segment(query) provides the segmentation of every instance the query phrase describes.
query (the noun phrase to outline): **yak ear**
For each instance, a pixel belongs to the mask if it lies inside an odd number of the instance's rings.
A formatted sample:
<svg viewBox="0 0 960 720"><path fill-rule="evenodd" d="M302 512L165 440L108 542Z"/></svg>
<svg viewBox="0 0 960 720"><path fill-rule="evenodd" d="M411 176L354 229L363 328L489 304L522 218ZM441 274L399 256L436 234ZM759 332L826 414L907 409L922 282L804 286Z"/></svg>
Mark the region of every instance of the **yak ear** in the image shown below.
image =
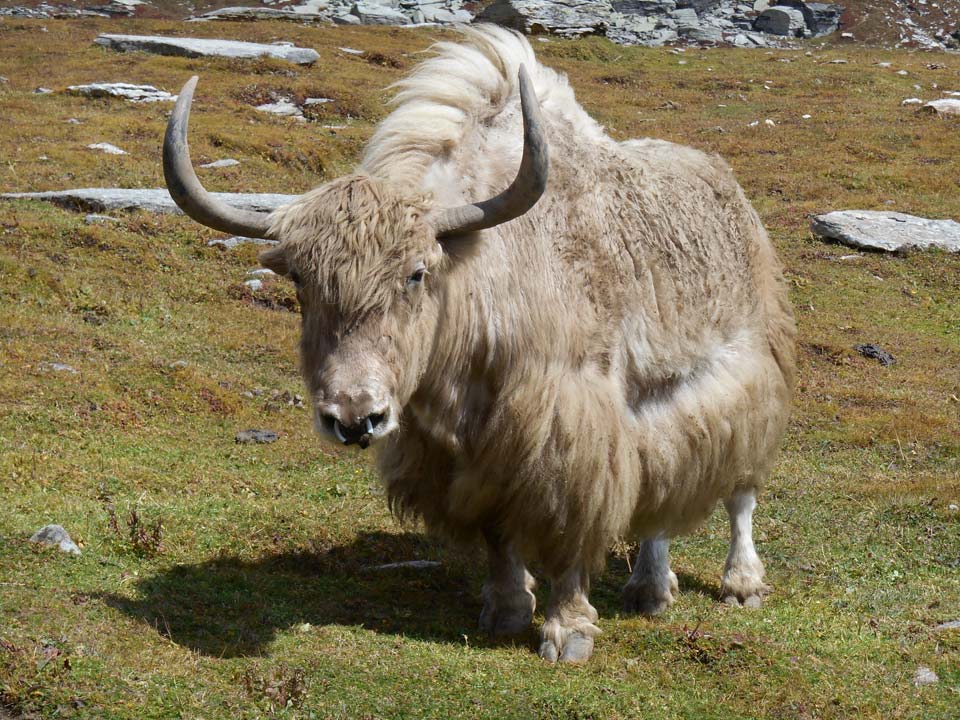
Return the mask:
<svg viewBox="0 0 960 720"><path fill-rule="evenodd" d="M282 245L276 245L260 252L258 256L258 261L262 266L271 270L277 274L283 276L287 276L290 270L290 266L286 255L286 251Z"/></svg>

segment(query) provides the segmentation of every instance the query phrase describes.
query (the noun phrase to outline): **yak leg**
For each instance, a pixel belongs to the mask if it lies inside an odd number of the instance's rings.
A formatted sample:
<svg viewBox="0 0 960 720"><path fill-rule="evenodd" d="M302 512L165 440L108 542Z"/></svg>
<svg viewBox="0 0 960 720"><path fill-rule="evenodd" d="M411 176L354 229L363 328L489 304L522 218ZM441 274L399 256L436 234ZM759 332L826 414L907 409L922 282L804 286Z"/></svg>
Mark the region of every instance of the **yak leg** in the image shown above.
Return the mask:
<svg viewBox="0 0 960 720"><path fill-rule="evenodd" d="M479 621L480 630L492 636L517 634L526 630L532 622L536 601L533 591L535 580L527 570L522 559L517 555L509 544L504 542L493 532L485 532L487 542L489 573L482 591L484 604Z"/></svg>
<svg viewBox="0 0 960 720"><path fill-rule="evenodd" d="M583 662L591 656L594 644L594 636L600 633L600 629L594 624L598 618L597 612L588 601L589 575L577 566L552 579L550 603L546 613L546 620L541 630L540 657L549 662Z"/></svg>
<svg viewBox="0 0 960 720"><path fill-rule="evenodd" d="M721 596L727 604L751 607L759 607L763 597L771 588L763 582L764 574L764 567L756 552L752 538L752 514L756 506L755 489L739 491L725 501L731 525L731 542L722 579Z"/></svg>
<svg viewBox="0 0 960 720"><path fill-rule="evenodd" d="M678 592L677 576L670 569L668 555L670 540L660 536L643 540L637 556L636 563L630 578L623 589L623 601L625 611L651 616L663 613L674 601L674 594Z"/></svg>

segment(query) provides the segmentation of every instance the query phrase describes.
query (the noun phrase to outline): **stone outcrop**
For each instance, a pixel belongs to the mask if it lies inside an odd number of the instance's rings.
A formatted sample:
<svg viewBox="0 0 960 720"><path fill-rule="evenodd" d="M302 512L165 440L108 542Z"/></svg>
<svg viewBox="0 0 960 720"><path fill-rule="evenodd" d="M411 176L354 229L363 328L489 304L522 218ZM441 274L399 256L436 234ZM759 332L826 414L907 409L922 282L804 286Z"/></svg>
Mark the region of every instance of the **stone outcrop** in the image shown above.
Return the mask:
<svg viewBox="0 0 960 720"><path fill-rule="evenodd" d="M766 9L760 13L754 24L754 28L761 32L786 37L803 37L807 29L803 14L800 10L791 7L777 6Z"/></svg>
<svg viewBox="0 0 960 720"><path fill-rule="evenodd" d="M939 248L949 252L960 252L960 223L950 220L935 220L894 212L880 211L849 210L832 212L814 217L811 223L811 230L815 235L858 248L887 251Z"/></svg>
<svg viewBox="0 0 960 720"><path fill-rule="evenodd" d="M569 37L573 37L592 34L605 34L613 8L612 3L608 0L593 1L589 0L497 0L485 8L476 18L481 21L492 22L529 34L549 33Z"/></svg>
<svg viewBox="0 0 960 720"><path fill-rule="evenodd" d="M95 43L120 52L141 51L155 54L188 57L218 56L236 58L254 58L264 56L303 65L311 64L319 58L319 54L313 49L295 47L289 43L264 44L240 41L198 38L188 38L110 34L101 34L95 39Z"/></svg>
<svg viewBox="0 0 960 720"><path fill-rule="evenodd" d="M12 200L21 199L34 199L50 202L65 208L85 212L100 212L112 210L133 210L140 209L150 212L170 214L180 214L181 212L165 189L88 188L58 191L0 194L0 199ZM294 195L243 193L210 193L215 197L239 209L261 212L270 212L293 201L300 196Z"/></svg>
<svg viewBox="0 0 960 720"><path fill-rule="evenodd" d="M67 86L67 92L71 94L95 98L104 97L116 97L125 99L133 102L144 103L163 101L174 102L178 97L150 85L139 85L121 82L119 83L94 83L83 85Z"/></svg>

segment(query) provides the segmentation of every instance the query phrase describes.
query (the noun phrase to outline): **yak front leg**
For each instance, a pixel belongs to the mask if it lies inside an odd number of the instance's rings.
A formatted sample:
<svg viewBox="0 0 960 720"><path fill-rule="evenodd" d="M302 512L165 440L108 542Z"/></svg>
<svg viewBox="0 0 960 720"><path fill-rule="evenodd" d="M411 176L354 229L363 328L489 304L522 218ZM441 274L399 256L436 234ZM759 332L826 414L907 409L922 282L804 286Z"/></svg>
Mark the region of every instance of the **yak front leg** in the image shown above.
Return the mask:
<svg viewBox="0 0 960 720"><path fill-rule="evenodd" d="M756 503L754 490L745 490L736 493L725 501L731 525L731 541L722 579L721 596L727 604L749 607L760 607L763 596L771 590L764 582L764 567L756 552L752 538L752 516Z"/></svg>
<svg viewBox="0 0 960 720"><path fill-rule="evenodd" d="M673 604L678 588L677 577L669 567L669 539L658 536L644 540L641 544L633 571L623 590L624 611L651 616L660 614Z"/></svg>
<svg viewBox="0 0 960 720"><path fill-rule="evenodd" d="M546 613L546 620L541 630L541 641L539 656L549 662L585 662L593 653L594 637L601 632L595 624L598 618L597 610L588 601L589 575L578 566L552 579L550 603Z"/></svg>
<svg viewBox="0 0 960 720"><path fill-rule="evenodd" d="M484 532L487 543L489 574L482 591L484 604L479 621L480 630L492 636L511 635L522 633L531 625L536 604L534 593L535 580L527 570L523 561L508 543L503 541L494 531Z"/></svg>

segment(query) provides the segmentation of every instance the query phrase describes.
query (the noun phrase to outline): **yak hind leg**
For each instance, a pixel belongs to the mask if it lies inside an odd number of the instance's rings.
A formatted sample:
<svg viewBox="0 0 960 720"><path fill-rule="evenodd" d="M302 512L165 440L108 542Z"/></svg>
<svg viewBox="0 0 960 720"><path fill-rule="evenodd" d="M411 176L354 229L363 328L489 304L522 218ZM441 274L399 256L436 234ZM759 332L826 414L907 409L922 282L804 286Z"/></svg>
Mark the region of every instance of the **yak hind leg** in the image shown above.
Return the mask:
<svg viewBox="0 0 960 720"><path fill-rule="evenodd" d="M731 542L722 578L721 589L721 596L725 602L731 605L755 608L760 606L764 595L770 591L770 587L764 583L764 567L756 552L752 537L752 515L756 505L755 490L739 490L725 501L731 525Z"/></svg>
<svg viewBox="0 0 960 720"><path fill-rule="evenodd" d="M541 630L540 657L549 662L582 662L588 660L593 651L594 637L601 632L595 624L598 618L598 613L588 600L589 584L589 575L578 566L552 579L550 603L546 613L546 620Z"/></svg>
<svg viewBox="0 0 960 720"><path fill-rule="evenodd" d="M492 636L514 635L526 631L532 623L536 602L533 592L535 581L516 552L494 532L484 532L487 543L489 574L482 591L484 603L480 616L479 625L481 631Z"/></svg>
<svg viewBox="0 0 960 720"><path fill-rule="evenodd" d="M645 539L641 544L633 571L623 590L623 603L625 612L636 613L652 616L662 613L673 604L678 588L677 577L670 568L668 555L670 540L661 536Z"/></svg>

